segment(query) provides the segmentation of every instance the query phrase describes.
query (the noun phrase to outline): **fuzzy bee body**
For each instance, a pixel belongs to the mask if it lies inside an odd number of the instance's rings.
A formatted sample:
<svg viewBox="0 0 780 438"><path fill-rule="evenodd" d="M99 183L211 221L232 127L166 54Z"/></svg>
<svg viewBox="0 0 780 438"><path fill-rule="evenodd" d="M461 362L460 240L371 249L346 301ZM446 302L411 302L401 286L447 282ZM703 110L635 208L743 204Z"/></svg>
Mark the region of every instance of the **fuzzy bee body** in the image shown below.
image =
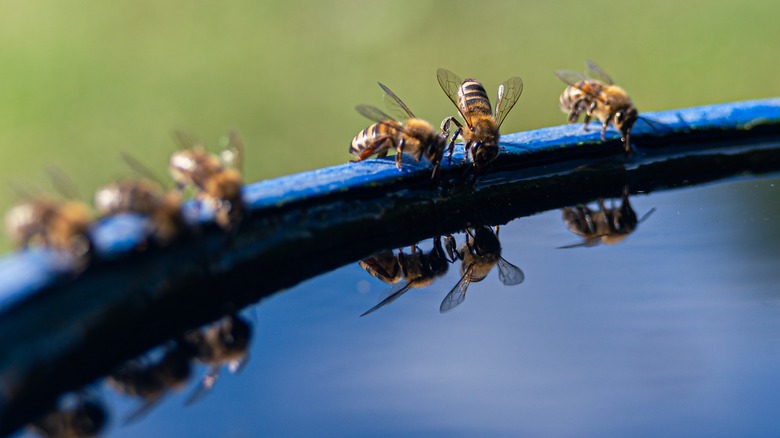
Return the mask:
<svg viewBox="0 0 780 438"><path fill-rule="evenodd" d="M592 62L587 61L588 72L591 77L572 71L556 71L556 76L568 85L562 93L559 99L559 104L562 111L568 114L569 123L575 123L581 114L585 112L584 123L585 131L592 116L602 123L601 139L605 139L606 130L610 123L620 132L625 154L631 153L630 132L639 115L637 110L627 93L624 89L614 84L611 78L599 67Z"/></svg>
<svg viewBox="0 0 780 438"><path fill-rule="evenodd" d="M441 67L437 72L437 78L442 89L456 107L465 122L465 126L454 117L448 117L444 119L441 126L446 138L453 123L456 127L448 147L449 157L453 154L455 141L459 136L463 139L467 158L471 158L477 170L487 165L497 157L499 150L500 127L508 113L516 103L522 93L523 85L522 79L518 77L513 77L502 83L499 87L495 113L493 111L486 91L483 85L475 79L469 78L462 80L454 73Z"/></svg>
<svg viewBox="0 0 780 438"><path fill-rule="evenodd" d="M217 223L226 230L235 226L240 221L243 214L243 202L241 196L243 182L240 170L243 150L243 142L236 131L231 131L229 145L219 157L208 152L202 145L198 144L175 152L169 160L169 172L179 188L193 187L197 193L199 199L212 205L215 210Z"/></svg>
<svg viewBox="0 0 780 438"><path fill-rule="evenodd" d="M152 224L152 234L160 244L165 245L178 236L186 227L181 209L182 202L179 193L173 191L165 193L157 183L143 179L129 179L113 182L97 190L94 197L94 203L97 210L102 216L109 216L124 213L134 213L147 216Z"/></svg>
<svg viewBox="0 0 780 438"><path fill-rule="evenodd" d="M428 122L415 116L404 102L388 88L379 82L380 87L385 91L387 104L397 110L405 120L400 122L376 107L368 105L360 105L355 108L362 115L376 122L356 135L350 143L349 153L357 157L354 161L362 161L374 155L380 158L386 156L391 149L396 149L396 167L401 171L402 155L406 154L416 161L420 161L424 158L434 166L431 178L437 178L439 166L446 144L446 138L437 132L435 128Z"/></svg>
<svg viewBox="0 0 780 438"><path fill-rule="evenodd" d="M63 200L53 197L39 196L21 202L12 207L6 215L5 222L7 234L14 245L19 248L25 248L31 246L41 246L64 252L70 255L79 267L83 267L87 260L91 251L91 240L88 233L93 221L89 208L85 203L73 200Z"/></svg>

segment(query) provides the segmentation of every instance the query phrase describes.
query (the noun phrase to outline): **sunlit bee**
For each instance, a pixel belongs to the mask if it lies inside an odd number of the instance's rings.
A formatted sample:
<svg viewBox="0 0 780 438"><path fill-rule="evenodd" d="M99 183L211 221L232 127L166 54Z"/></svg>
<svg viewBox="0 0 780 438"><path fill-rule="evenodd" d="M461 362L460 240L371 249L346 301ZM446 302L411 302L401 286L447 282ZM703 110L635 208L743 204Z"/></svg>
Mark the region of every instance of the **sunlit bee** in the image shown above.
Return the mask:
<svg viewBox="0 0 780 438"><path fill-rule="evenodd" d="M216 222L225 229L233 228L242 218L244 207L241 196L243 182L240 170L242 166L243 142L237 131L230 131L228 144L219 157L210 153L201 144L194 142L181 132L177 133L180 143L186 147L174 153L169 160L169 171L178 188L183 189L190 186L195 189L198 199L211 205L216 213Z"/></svg>
<svg viewBox="0 0 780 438"><path fill-rule="evenodd" d="M636 230L637 226L652 214L655 210L654 208L647 212L640 220L629 203L628 192L626 187L622 196L622 204L618 207L606 208L603 198L598 201L599 209L595 212L585 205L562 209L563 220L570 231L583 238L583 242L576 244L560 247L566 248L594 246L600 243L611 245L619 243Z"/></svg>
<svg viewBox="0 0 780 438"><path fill-rule="evenodd" d="M601 139L604 140L606 131L610 123L620 132L625 154L633 152L630 143L630 132L639 116L638 112L625 90L614 84L613 80L598 66L590 61L586 61L587 75L572 71L564 70L555 73L558 78L568 85L559 98L560 109L567 114L569 123L573 123L577 121L581 113L585 112L584 127L586 131L590 119L594 117L601 121L602 125Z"/></svg>
<svg viewBox="0 0 780 438"><path fill-rule="evenodd" d="M89 207L80 201L66 200L51 196L36 196L19 203L12 207L7 213L5 219L6 230L10 240L17 248L25 248L31 246L41 246L61 251L72 257L74 262L80 266L87 262L91 249L91 243L88 232L93 220Z"/></svg>
<svg viewBox="0 0 780 438"><path fill-rule="evenodd" d="M499 153L500 127L509 112L517 102L523 90L523 80L518 77L509 78L499 86L496 104L495 113L492 112L490 101L483 85L475 79L469 78L462 80L454 73L441 67L437 71L438 81L442 89L456 107L465 122L465 126L459 122L456 118L451 116L444 119L441 126L445 136L449 136L451 123L456 126L448 147L448 157L452 156L456 139L460 136L464 142L466 157L470 157L478 171L493 161Z"/></svg>
<svg viewBox="0 0 780 438"><path fill-rule="evenodd" d="M180 347L178 344L166 350L161 359L155 361L145 358L135 359L127 362L106 378L108 385L118 392L128 396L140 398L142 402L141 406L126 417L125 422L131 422L140 418L159 402L169 391L182 389L186 384L191 374L191 356L188 350Z"/></svg>
<svg viewBox="0 0 780 438"><path fill-rule="evenodd" d="M505 285L516 285L524 282L524 274L522 270L501 257L501 247L498 237L498 228L494 231L489 227L477 227L473 232L467 230L466 242L462 245L458 252L459 257L462 261L461 266L461 278L447 295L440 305L440 312L444 313L461 304L465 299L468 288L471 283L482 281L494 267L498 266L499 274L499 280Z"/></svg>
<svg viewBox="0 0 780 438"><path fill-rule="evenodd" d="M192 404L211 390L216 383L222 367L226 365L231 372L235 373L241 370L249 358L248 350L252 332L251 325L239 316L231 315L204 329L191 332L185 335L184 340L193 352L193 358L197 361L206 365L207 370L194 392L188 398L185 404Z"/></svg>
<svg viewBox="0 0 780 438"><path fill-rule="evenodd" d="M442 135L427 121L417 118L403 101L382 83L378 85L385 91L385 103L402 117L404 121L400 122L376 107L368 105L357 105L356 110L362 115L376 123L363 130L354 137L350 145L349 153L357 157L354 161L362 161L374 155L380 158L386 156L391 149L396 149L396 166L400 171L402 167L402 157L405 153L417 162L424 158L433 165L432 179L437 177L440 164L446 145L446 138Z"/></svg>
<svg viewBox="0 0 780 438"><path fill-rule="evenodd" d="M428 252L419 251L415 245L409 255L399 251L394 262L390 260L393 253L386 251L360 262L360 265L372 275L389 284L395 284L395 286L381 296L379 303L360 315L364 316L392 302L411 289L427 287L448 271L449 263L454 260L455 244L453 236L446 236L444 240L447 250L442 245L442 238L438 237L433 239L433 248Z"/></svg>
<svg viewBox="0 0 780 438"><path fill-rule="evenodd" d="M134 213L147 216L152 224L152 235L159 244L164 245L176 238L186 227L181 209L182 203L181 194L174 191L165 192L159 184L146 179L128 179L111 183L101 188L95 193L94 203L97 210L103 217L124 213Z"/></svg>
<svg viewBox="0 0 780 438"><path fill-rule="evenodd" d="M97 436L103 430L108 418L108 414L104 405L97 400L84 398L80 396L78 401L72 406L66 406L60 407L40 417L29 425L29 429L41 436L45 437L72 438Z"/></svg>

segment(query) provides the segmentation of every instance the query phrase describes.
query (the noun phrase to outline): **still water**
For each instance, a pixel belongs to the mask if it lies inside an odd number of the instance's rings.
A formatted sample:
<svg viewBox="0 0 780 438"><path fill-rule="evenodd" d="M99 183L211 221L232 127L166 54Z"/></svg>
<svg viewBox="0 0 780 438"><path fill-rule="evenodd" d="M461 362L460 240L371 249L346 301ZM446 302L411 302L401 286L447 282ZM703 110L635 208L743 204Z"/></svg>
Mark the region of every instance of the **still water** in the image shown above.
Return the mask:
<svg viewBox="0 0 780 438"><path fill-rule="evenodd" d="M582 241L565 227L560 209L515 220L499 228L503 259L523 270L525 280L517 285L503 285L495 268L483 281L470 283L464 302L442 315L438 307L461 277L459 261L427 288L415 288L389 304L361 318L391 287L354 263L267 298L241 314L254 326L249 358L241 371L232 375L225 366L214 389L189 407L183 405L197 383L168 395L140 420L123 426L123 419L140 405L137 400L119 395L102 382L95 392L112 410L107 434L118 437L221 436L498 436L778 436L780 423L776 410L780 395L780 206L780 181L777 177L731 181L631 197L637 216L656 210L619 244L559 249ZM465 233L454 235L459 248L466 240ZM420 251L431 251L431 239L420 244ZM203 365L195 370L195 380L205 372Z"/></svg>

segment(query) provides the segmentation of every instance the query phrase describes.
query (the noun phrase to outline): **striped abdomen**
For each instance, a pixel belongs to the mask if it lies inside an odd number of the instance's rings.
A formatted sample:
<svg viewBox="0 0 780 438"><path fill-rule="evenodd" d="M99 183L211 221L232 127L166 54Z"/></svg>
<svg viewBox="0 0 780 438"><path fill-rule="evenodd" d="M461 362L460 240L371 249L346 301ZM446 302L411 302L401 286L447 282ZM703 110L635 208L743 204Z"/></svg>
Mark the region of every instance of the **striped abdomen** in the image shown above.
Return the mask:
<svg viewBox="0 0 780 438"><path fill-rule="evenodd" d="M473 115L492 115L491 105L486 91L483 85L478 81L471 78L466 78L458 91L458 105L463 115L468 119Z"/></svg>
<svg viewBox="0 0 780 438"><path fill-rule="evenodd" d="M385 121L373 124L363 130L354 137L350 145L349 153L358 157L359 161L375 154L385 156L391 147L395 147L402 128L399 122L392 120Z"/></svg>
<svg viewBox="0 0 780 438"><path fill-rule="evenodd" d="M559 102L561 110L568 113L576 109L576 107L588 106L594 101L595 97L601 94L603 87L601 83L591 80L582 80L571 86L569 86L564 90L559 99Z"/></svg>

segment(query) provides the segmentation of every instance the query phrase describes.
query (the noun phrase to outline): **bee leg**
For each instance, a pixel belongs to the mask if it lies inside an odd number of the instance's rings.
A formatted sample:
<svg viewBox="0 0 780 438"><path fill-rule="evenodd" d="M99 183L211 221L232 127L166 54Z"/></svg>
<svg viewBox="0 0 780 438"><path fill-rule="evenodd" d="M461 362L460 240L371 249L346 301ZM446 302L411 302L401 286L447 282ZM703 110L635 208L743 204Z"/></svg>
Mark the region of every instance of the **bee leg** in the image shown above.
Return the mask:
<svg viewBox="0 0 780 438"><path fill-rule="evenodd" d="M584 122L583 129L584 131L588 131L588 125L591 119L591 115L587 114L586 115L584 118Z"/></svg>
<svg viewBox="0 0 780 438"><path fill-rule="evenodd" d="M403 276L405 279L408 275L406 259L405 255L401 249L400 248L398 252L397 259Z"/></svg>
<svg viewBox="0 0 780 438"><path fill-rule="evenodd" d="M457 251L456 243L455 238L449 234L444 237L445 249L448 257L447 258L450 263L454 263L456 260L460 259L460 255Z"/></svg>
<svg viewBox="0 0 780 438"><path fill-rule="evenodd" d="M633 151L630 144L630 131L627 131L623 137L623 139L622 137L623 143L624 151L627 156L632 154Z"/></svg>
<svg viewBox="0 0 780 438"><path fill-rule="evenodd" d="M402 166L401 167L402 161L403 151L405 143L405 139L401 139L397 146L396 161L396 166L399 171L401 170Z"/></svg>
<svg viewBox="0 0 780 438"><path fill-rule="evenodd" d="M612 116L611 114L607 116L602 125L601 138L602 142L606 139L605 135L609 124L611 120Z"/></svg>
<svg viewBox="0 0 780 438"><path fill-rule="evenodd" d="M449 137L449 132L451 124L455 124L457 128L453 134L450 142L448 146L448 161L451 160L452 156L454 152L454 146L455 142L458 137L462 132L463 127L461 123L456 119L451 116L444 119L441 125L441 129L445 138Z"/></svg>
<svg viewBox="0 0 780 438"><path fill-rule="evenodd" d="M568 119L568 123L575 123L578 119L583 110L585 109L583 104L585 99L579 99L572 104Z"/></svg>

